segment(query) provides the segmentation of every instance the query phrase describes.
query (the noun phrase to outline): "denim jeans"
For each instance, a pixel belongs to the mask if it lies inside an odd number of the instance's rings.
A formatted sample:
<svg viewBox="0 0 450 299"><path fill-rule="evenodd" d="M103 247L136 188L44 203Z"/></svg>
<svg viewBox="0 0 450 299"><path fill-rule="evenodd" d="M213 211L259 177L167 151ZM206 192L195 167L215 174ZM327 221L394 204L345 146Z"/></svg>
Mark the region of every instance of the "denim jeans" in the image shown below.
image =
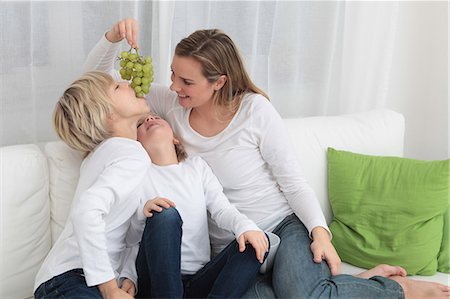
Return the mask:
<svg viewBox="0 0 450 299"><path fill-rule="evenodd" d="M192 275L181 275L181 252L182 220L176 208L168 208L159 213L154 213L153 217L147 219L136 263L138 278L138 291L137 298L240 298L244 292L248 289L255 278L261 265L256 258L256 254L252 246L248 245L244 252L239 252L238 242L234 241L196 273Z"/></svg>
<svg viewBox="0 0 450 299"><path fill-rule="evenodd" d="M54 277L46 282L41 284L36 291L34 295L36 299L61 299L65 298L82 299L94 299L96 298L101 299L103 298L100 293L96 286L90 287L87 286L82 269L74 269Z"/></svg>
<svg viewBox="0 0 450 299"><path fill-rule="evenodd" d="M277 234L281 240L273 266L272 272L264 275L258 275L250 289L244 294L243 298L334 298L362 298L367 299L404 298L404 293L402 288L396 281L380 276L376 276L369 279L364 279L345 274L332 276L325 260L318 264L313 261L313 256L310 247L311 241L308 231L298 218L293 214L288 216L274 229L273 233Z"/></svg>

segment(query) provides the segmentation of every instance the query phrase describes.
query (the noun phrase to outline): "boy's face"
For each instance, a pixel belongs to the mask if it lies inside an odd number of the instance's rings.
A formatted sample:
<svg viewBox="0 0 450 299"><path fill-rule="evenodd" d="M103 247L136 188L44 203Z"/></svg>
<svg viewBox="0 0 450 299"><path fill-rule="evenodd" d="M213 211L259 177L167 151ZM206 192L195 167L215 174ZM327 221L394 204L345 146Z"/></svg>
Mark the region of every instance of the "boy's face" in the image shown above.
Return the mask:
<svg viewBox="0 0 450 299"><path fill-rule="evenodd" d="M123 119L132 117L141 116L147 114L150 110L145 99L146 98L137 98L134 91L127 82L119 82L113 84L110 89L109 93L113 107L115 115Z"/></svg>
<svg viewBox="0 0 450 299"><path fill-rule="evenodd" d="M168 144L173 145L174 139L173 132L171 127L168 122L162 119L158 116L153 115L149 115L140 121L138 125L137 132L137 138L140 143L146 148L155 144L160 143L164 143Z"/></svg>

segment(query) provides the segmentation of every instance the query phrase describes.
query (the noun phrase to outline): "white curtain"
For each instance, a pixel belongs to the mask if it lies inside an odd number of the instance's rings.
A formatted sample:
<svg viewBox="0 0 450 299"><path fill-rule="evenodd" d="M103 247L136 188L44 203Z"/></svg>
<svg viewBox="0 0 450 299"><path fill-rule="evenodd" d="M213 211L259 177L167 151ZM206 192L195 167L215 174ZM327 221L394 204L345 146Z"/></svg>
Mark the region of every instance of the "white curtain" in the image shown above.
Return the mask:
<svg viewBox="0 0 450 299"><path fill-rule="evenodd" d="M394 68L397 64L395 58L402 35L399 30L405 30L403 12L408 8L407 3L396 2L294 1L106 1L92 2L88 1L48 2L23 1L19 2L0 2L0 96L1 110L0 145L43 142L56 139L50 121L54 104L66 86L81 74L81 66L87 54L102 34L118 20L126 16L138 19L140 26L140 52L153 56L156 82L169 84L169 70L174 47L180 39L199 28L220 28L229 34L239 47L252 77L257 84L269 94L272 102L283 117L342 114L384 107L408 111L404 98L399 105L392 96ZM447 156L448 135L442 137L446 142L436 143L440 148L431 158ZM441 133L449 133L444 119L437 124ZM421 156L420 151L411 148L411 155ZM441 100L437 109L441 110Z"/></svg>

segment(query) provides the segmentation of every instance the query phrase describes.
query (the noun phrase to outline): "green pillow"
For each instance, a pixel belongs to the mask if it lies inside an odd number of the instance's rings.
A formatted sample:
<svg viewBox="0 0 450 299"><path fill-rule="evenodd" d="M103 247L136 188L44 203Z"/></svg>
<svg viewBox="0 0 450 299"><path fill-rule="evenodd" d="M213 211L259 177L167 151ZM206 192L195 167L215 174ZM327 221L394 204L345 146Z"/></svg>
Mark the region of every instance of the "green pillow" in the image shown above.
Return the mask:
<svg viewBox="0 0 450 299"><path fill-rule="evenodd" d="M403 266L410 275L434 275L438 267L438 258L443 238L444 215L449 205L449 160L435 161L423 161L406 158L371 156L336 150L329 147L328 152L328 193L334 217L330 227L333 237L332 241L342 260L360 267L369 268L381 263ZM448 250L447 261L441 263L448 266ZM446 258L441 254L442 260ZM448 241L448 229L446 237Z"/></svg>
<svg viewBox="0 0 450 299"><path fill-rule="evenodd" d="M443 237L443 238L438 258L438 266L437 270L440 272L450 273L450 256L449 258L450 250L449 228L450 224L450 206L444 216Z"/></svg>

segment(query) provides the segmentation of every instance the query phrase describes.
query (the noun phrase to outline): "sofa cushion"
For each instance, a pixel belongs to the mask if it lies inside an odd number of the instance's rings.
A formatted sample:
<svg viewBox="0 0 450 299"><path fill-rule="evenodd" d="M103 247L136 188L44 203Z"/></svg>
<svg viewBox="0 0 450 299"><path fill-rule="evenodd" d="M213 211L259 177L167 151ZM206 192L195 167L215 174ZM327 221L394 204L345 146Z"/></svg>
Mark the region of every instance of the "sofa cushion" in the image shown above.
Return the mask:
<svg viewBox="0 0 450 299"><path fill-rule="evenodd" d="M83 157L81 152L72 149L61 141L54 141L46 144L44 151L48 158L49 171L50 175L50 194L51 216L52 245L54 244L62 231L64 227L69 214L72 201L78 181L80 167Z"/></svg>
<svg viewBox="0 0 450 299"><path fill-rule="evenodd" d="M386 109L379 109L366 112L334 116L323 116L289 119L285 119L285 123L304 174L317 195L328 224L332 221L332 214L327 195L327 148L332 147L338 149L368 154L387 156L403 156L404 130L404 116L394 111Z"/></svg>
<svg viewBox="0 0 450 299"><path fill-rule="evenodd" d="M34 278L49 250L51 245L51 238L49 220L50 213L48 191L48 173L47 162L41 150L34 144L2 147L0 151L1 163L1 185L0 190L1 194L0 225L1 230L0 239L0 298L23 298L32 296L33 290Z"/></svg>
<svg viewBox="0 0 450 299"><path fill-rule="evenodd" d="M369 268L381 263L385 263L403 266L409 274L432 275L436 273L438 254L442 243L444 214L448 208L449 176L449 160L435 161L423 161L404 158L371 156L336 150L329 148L328 153L328 176L329 196L334 216L330 228L333 234L333 242L343 261L362 267Z"/></svg>

